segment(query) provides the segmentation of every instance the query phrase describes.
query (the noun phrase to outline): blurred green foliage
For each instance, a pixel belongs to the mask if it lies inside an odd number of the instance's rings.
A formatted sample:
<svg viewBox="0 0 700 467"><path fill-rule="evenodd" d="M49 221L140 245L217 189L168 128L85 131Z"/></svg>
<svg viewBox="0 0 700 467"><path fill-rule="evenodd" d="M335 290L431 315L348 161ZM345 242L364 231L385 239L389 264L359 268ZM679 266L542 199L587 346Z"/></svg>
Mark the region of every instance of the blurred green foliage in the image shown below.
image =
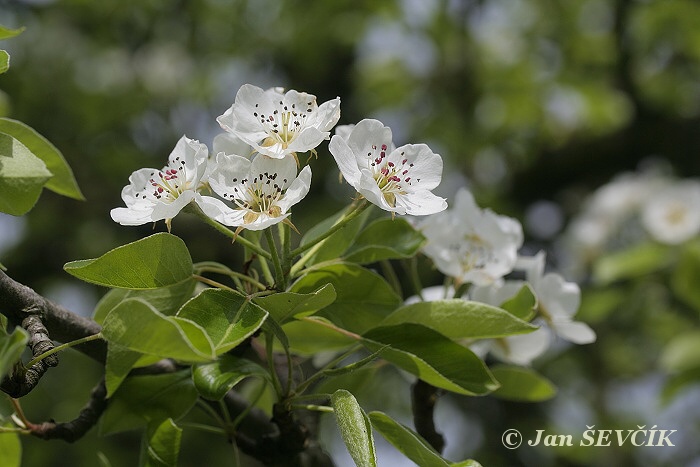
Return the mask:
<svg viewBox="0 0 700 467"><path fill-rule="evenodd" d="M47 192L26 219L26 232L20 243L0 258L14 278L41 291L72 280L62 272L62 264L75 259L96 257L113 248L151 233L151 227L120 227L111 221L108 209L121 205L120 192L131 172L141 167L160 167L182 133L208 144L219 131L214 118L230 106L239 85L282 86L316 94L321 102L340 95L343 124L374 116L393 128L396 142L426 142L446 160L442 195L449 196L466 181L483 204L527 221L531 204L542 199L556 202L565 219L579 208L583 194L651 156L664 160L678 176L700 176L700 4L693 0L415 0L309 2L298 0L145 0L138 2L68 0L58 1L0 1L0 24L28 29L2 46L12 54L12 68L0 78L0 114L29 124L59 148L72 168L87 202L69 200ZM643 465L641 452L628 449L570 452L502 449L500 437L505 428L556 429L563 413L575 434L583 431L585 423L597 423L598 428L632 428L640 419L610 409L611 391L652 374L664 346L680 329L698 327L698 318L669 293L671 286L690 307L698 304L687 278L652 274L585 289L581 317L596 327L598 343L568 351L541 363L541 369L561 390L554 402L534 405L476 397L451 402L463 407L473 431L460 435L482 440L465 445L477 451L452 454L479 459L484 465ZM32 419L74 417L100 371L80 356L67 358L26 401ZM92 431L87 441L73 447L27 439L23 449L26 465L96 465L97 450L105 452L115 465L130 465L138 455L119 448L136 440L127 434L98 440ZM353 195L337 184L337 170L325 147L321 145L310 195L293 219L301 233L335 211ZM195 261L217 257L223 262L236 260L226 242L197 242L200 225L181 215L173 222L173 230L189 244ZM685 449L669 460L669 466L689 462L699 453ZM367 406L385 411L402 402L375 397ZM210 451L212 465L228 465L215 456L228 452L224 442ZM551 247L549 235L527 246L532 250ZM680 264L683 271L698 268L689 258ZM183 462L205 462L183 451ZM437 276L423 271L426 285ZM88 300L105 293L96 287ZM670 349L665 364L676 364Z"/></svg>

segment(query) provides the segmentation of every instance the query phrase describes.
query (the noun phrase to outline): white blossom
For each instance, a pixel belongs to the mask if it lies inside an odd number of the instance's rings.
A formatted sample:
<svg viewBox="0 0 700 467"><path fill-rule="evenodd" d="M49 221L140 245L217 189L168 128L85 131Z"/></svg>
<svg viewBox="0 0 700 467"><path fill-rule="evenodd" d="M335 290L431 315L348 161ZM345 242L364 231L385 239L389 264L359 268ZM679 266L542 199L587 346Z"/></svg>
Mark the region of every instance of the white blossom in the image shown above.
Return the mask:
<svg viewBox="0 0 700 467"><path fill-rule="evenodd" d="M133 172L129 178L130 184L124 187L121 195L127 207L113 208L110 213L113 220L123 225L139 225L164 219L169 226L170 220L178 214L182 208L193 200L200 204L201 198L197 191L200 187L206 171L208 154L207 146L196 141L183 136L176 145L168 159L168 165L161 170L146 168Z"/></svg>
<svg viewBox="0 0 700 467"><path fill-rule="evenodd" d="M251 230L260 230L284 220L290 215L289 208L304 198L309 191L311 180L311 170L307 165L297 176L295 159L291 155L281 159L274 159L259 153L252 161L243 156L218 153L217 162L209 181L212 190L225 200L231 203L232 207L216 198L203 196L203 211L208 215L224 225L242 227Z"/></svg>
<svg viewBox="0 0 700 467"><path fill-rule="evenodd" d="M679 244L692 238L700 233L700 182L693 180L686 180L667 187L650 199L643 209L641 215L642 223L651 236L657 241L668 244Z"/></svg>
<svg viewBox="0 0 700 467"><path fill-rule="evenodd" d="M259 152L273 158L281 159L290 154L312 150L330 136L330 131L340 118L340 99L336 98L318 106L315 96L307 93L290 90L285 93L278 87L265 90L247 83L239 89L233 105L217 119L222 128L236 136Z"/></svg>
<svg viewBox="0 0 700 467"><path fill-rule="evenodd" d="M471 193L464 188L457 193L453 208L423 219L418 226L428 240L422 251L433 260L437 268L443 273L454 278L463 283L470 282L477 285L488 285L512 271L517 258L517 251L523 243L522 227L517 220L497 214L488 209L480 209L476 204Z"/></svg>
<svg viewBox="0 0 700 467"><path fill-rule="evenodd" d="M344 129L333 137L329 145L329 149L335 159L344 178L367 200L385 210L402 215L428 215L444 210L447 206L446 201L430 192L440 183L442 171L442 159L425 144L410 144L394 148L390 129L377 120L365 119L356 124L349 132Z"/></svg>
<svg viewBox="0 0 700 467"><path fill-rule="evenodd" d="M544 273L545 263L545 255L543 251L532 257L520 257L515 268L525 270L527 282L531 285L537 298L539 314L547 325L558 335L564 339L573 343L580 344L593 343L596 339L596 334L587 324L572 320L578 310L580 303L580 288L576 283L567 281L560 275L556 273Z"/></svg>

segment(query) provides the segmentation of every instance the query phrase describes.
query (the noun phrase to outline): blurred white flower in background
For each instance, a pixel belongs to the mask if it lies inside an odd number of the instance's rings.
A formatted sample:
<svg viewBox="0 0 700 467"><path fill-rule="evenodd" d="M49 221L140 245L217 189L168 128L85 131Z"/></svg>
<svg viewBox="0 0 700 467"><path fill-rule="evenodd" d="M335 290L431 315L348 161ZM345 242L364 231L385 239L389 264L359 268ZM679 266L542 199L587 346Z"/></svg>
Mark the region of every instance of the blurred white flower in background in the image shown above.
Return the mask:
<svg viewBox="0 0 700 467"><path fill-rule="evenodd" d="M653 238L661 243L672 244L677 244L685 242L700 233L700 183L696 180L685 180L669 186L656 194L644 205L641 215L642 224Z"/></svg>

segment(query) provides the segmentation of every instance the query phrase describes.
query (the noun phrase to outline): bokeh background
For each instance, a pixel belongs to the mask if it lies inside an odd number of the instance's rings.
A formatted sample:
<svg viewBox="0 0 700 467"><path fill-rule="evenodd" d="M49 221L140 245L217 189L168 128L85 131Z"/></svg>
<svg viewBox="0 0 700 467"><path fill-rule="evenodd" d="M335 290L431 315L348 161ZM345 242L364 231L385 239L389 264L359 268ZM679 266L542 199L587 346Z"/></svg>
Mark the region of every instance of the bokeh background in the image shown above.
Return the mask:
<svg viewBox="0 0 700 467"><path fill-rule="evenodd" d="M76 311L88 315L104 291L79 282L61 271L67 261L98 256L110 249L152 233L152 226L124 227L112 223L108 210L122 204L120 192L131 172L142 167L160 167L182 134L209 144L221 130L214 119L230 106L242 83L290 88L315 94L320 102L340 96L343 125L374 117L392 127L396 143L425 142L445 160L444 181L437 193L450 198L459 186L469 186L480 204L521 220L526 234L525 253L547 250L551 265L582 284L584 303L579 317L597 330L598 343L577 348L561 345L533 363L560 388L556 399L537 404L445 396L438 402L438 428L446 433L448 459L474 458L486 465L700 465L700 392L697 384L684 384L670 395L666 388L673 375L658 362L665 348L678 333L699 327L700 314L675 298L666 280L674 264L602 288L580 263L571 269L561 241L590 194L622 172L653 170L678 179L700 176L700 3L694 0L343 0L326 1L277 0L0 1L0 25L27 28L19 37L0 43L12 55L11 70L0 77L0 113L31 125L60 149L72 167L87 202L73 201L46 191L33 211L21 219L0 214L0 259L14 278ZM579 439L588 424L600 429L636 429L637 425L677 430L674 447L523 448L511 451L501 446L501 432L510 427L532 435L537 428ZM71 419L83 404L101 369L75 354L50 374L25 405L34 418ZM94 465L100 450L116 465L130 465L138 457L138 438L128 434L100 440L93 434L77 445L26 440L24 466ZM338 185L337 169L324 144L313 164L312 194L295 211L295 223L302 231L342 207L353 193ZM385 410L408 421L409 393L402 375L387 373L382 384L369 378L357 394L365 408ZM173 221L173 232L187 240L195 260L237 261L229 243L209 241L207 228L184 216ZM204 440L210 449L184 448L182 465L232 465L227 445ZM327 435L327 445L337 451L339 466L350 462L336 436ZM380 453L382 465L401 465L389 448Z"/></svg>

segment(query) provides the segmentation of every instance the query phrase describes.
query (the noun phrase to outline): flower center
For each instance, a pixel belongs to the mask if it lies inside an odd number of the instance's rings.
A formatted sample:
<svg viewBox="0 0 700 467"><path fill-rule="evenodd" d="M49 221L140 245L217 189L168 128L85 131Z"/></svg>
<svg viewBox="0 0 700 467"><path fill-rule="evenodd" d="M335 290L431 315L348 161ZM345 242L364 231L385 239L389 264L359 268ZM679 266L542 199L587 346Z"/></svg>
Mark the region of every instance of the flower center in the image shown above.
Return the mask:
<svg viewBox="0 0 700 467"><path fill-rule="evenodd" d="M233 182L239 184L233 188L233 193L227 193L222 196L231 200L240 209L248 211L243 218L246 224L254 222L263 212L272 218L282 216L282 211L277 203L284 197L285 191L281 188L287 183L288 179L283 179L281 186L276 180L279 174L273 173L263 172L254 177L252 181L248 178L244 178L239 182L237 178L233 178Z"/></svg>
<svg viewBox="0 0 700 467"><path fill-rule="evenodd" d="M500 261L494 253L491 245L484 238L472 233L468 233L463 237L463 241L459 247L462 251L460 257L462 258L461 263L462 267L466 271L477 268L484 268L488 264Z"/></svg>
<svg viewBox="0 0 700 467"><path fill-rule="evenodd" d="M372 145L372 151L368 152L369 167L372 171L375 180L386 201L391 207L395 207L396 199L396 194L406 195L405 185L411 185L411 178L409 173L414 164L409 162L404 156L404 152L400 153L402 160L400 164L387 160L387 145L383 144L379 147Z"/></svg>
<svg viewBox="0 0 700 467"><path fill-rule="evenodd" d="M307 116L312 113L313 109L314 99L306 103L306 109L302 110L298 109L296 103L289 104L285 104L281 101L272 113L268 115L262 113L254 112L254 116L259 119L268 136L260 146L267 147L279 144L286 150L305 126ZM258 108L259 104L254 106Z"/></svg>
<svg viewBox="0 0 700 467"><path fill-rule="evenodd" d="M683 206L677 204L672 206L667 212L665 217L669 224L674 225L682 225L686 218L687 212Z"/></svg>

